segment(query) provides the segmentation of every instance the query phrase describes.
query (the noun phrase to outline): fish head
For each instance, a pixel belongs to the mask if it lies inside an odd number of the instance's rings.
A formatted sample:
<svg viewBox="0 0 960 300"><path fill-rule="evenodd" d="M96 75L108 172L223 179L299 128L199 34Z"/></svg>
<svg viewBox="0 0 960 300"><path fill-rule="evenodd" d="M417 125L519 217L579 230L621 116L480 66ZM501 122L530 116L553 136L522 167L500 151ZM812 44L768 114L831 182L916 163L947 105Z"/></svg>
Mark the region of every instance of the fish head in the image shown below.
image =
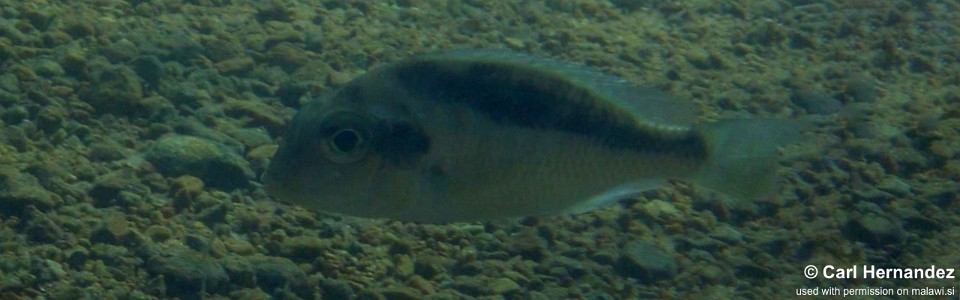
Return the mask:
<svg viewBox="0 0 960 300"><path fill-rule="evenodd" d="M383 113L387 110L381 106L369 106L358 101L344 99L342 92L325 101L316 101L304 107L290 124L284 139L263 176L263 181L268 193L280 201L313 209L348 215L366 217L390 217L391 213L404 210L417 198L416 168L421 157L427 152L428 140L422 130L413 122L400 118L394 113Z"/></svg>

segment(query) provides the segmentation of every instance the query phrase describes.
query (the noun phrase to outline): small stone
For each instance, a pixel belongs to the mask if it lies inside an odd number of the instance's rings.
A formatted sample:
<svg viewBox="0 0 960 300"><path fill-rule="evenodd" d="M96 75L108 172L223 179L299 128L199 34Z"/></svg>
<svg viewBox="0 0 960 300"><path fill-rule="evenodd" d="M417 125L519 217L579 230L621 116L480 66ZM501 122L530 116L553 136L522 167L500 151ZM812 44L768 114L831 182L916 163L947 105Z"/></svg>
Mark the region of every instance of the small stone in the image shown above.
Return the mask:
<svg viewBox="0 0 960 300"><path fill-rule="evenodd" d="M804 90L794 92L791 99L796 105L802 108L807 112L813 114L818 114L822 115L835 113L839 111L842 106L838 100L827 94L820 92Z"/></svg>
<svg viewBox="0 0 960 300"><path fill-rule="evenodd" d="M65 73L64 69L58 63L48 59L41 59L34 62L33 66L32 66L36 73L45 77L54 77L62 75Z"/></svg>
<svg viewBox="0 0 960 300"><path fill-rule="evenodd" d="M392 287L388 288L379 290L379 293L389 300L411 300L422 299L418 292L414 289L407 287Z"/></svg>
<svg viewBox="0 0 960 300"><path fill-rule="evenodd" d="M490 287L494 294L501 295L511 294L517 292L521 291L521 287L515 282L507 278L497 278L490 283Z"/></svg>
<svg viewBox="0 0 960 300"><path fill-rule="evenodd" d="M633 277L648 283L671 278L677 273L677 266L673 257L654 244L646 242L636 241L631 241L624 245L621 251L621 255L616 267L619 271L627 276Z"/></svg>
<svg viewBox="0 0 960 300"><path fill-rule="evenodd" d="M414 264L415 269L415 273L427 279L430 279L436 276L447 272L448 268L456 263L452 259L440 256L424 256L417 259Z"/></svg>
<svg viewBox="0 0 960 300"><path fill-rule="evenodd" d="M258 101L229 101L224 108L224 112L231 116L240 117L249 119L248 126L261 126L270 132L277 133L281 132L285 127L286 121L276 113L276 110L262 102ZM255 143L267 143L271 140L262 132ZM247 147L255 146L251 144ZM250 140L245 142L251 142Z"/></svg>
<svg viewBox="0 0 960 300"><path fill-rule="evenodd" d="M252 264L245 257L231 254L220 259L219 262L230 279L231 284L238 286L247 286L256 287L256 275Z"/></svg>
<svg viewBox="0 0 960 300"><path fill-rule="evenodd" d="M37 178L27 173L22 173L16 169L11 167L0 167L0 215L7 215L20 216L26 207L33 206L40 210L45 210L54 206L57 201L54 195L41 186Z"/></svg>
<svg viewBox="0 0 960 300"><path fill-rule="evenodd" d="M326 251L331 248L331 244L330 240L321 239L316 237L304 236L296 236L285 239L281 245L280 251L284 257L288 257L295 260L302 261L311 261L322 255Z"/></svg>
<svg viewBox="0 0 960 300"><path fill-rule="evenodd" d="M903 230L901 225L877 214L870 213L851 221L847 224L846 231L847 235L853 238L864 242L872 246L877 247L900 243L903 239Z"/></svg>
<svg viewBox="0 0 960 300"><path fill-rule="evenodd" d="M537 261L542 260L547 254L545 242L536 232L535 230L524 230L510 238L510 248L512 252L519 254L526 259Z"/></svg>
<svg viewBox="0 0 960 300"><path fill-rule="evenodd" d="M648 215L655 218L666 217L671 217L675 216L680 215L680 211L671 203L661 200L657 199L649 202L643 205L643 211Z"/></svg>
<svg viewBox="0 0 960 300"><path fill-rule="evenodd" d="M458 291L465 294L476 297L490 295L493 293L492 288L489 286L482 280L476 277L470 276L457 276L453 283L453 287Z"/></svg>
<svg viewBox="0 0 960 300"><path fill-rule="evenodd" d="M710 237L717 239L730 244L738 244L743 242L743 234L738 231L734 228L730 226L725 225L714 229L709 234Z"/></svg>
<svg viewBox="0 0 960 300"><path fill-rule="evenodd" d="M167 289L166 296L174 296L184 298L197 298L206 293L214 293L226 288L230 282L230 278L223 267L216 261L207 256L185 249L175 249L147 259L146 268L150 273L163 276Z"/></svg>
<svg viewBox="0 0 960 300"><path fill-rule="evenodd" d="M91 105L99 112L115 113L124 115L128 115L132 112L143 112L144 108L140 104L144 94L141 81L135 71L125 66L115 66L103 63L97 64L91 64L88 73L90 84L82 86L78 91L78 97L83 101Z"/></svg>
<svg viewBox="0 0 960 300"><path fill-rule="evenodd" d="M93 242L98 243L119 244L128 239L132 231L128 222L123 215L116 214L112 214L103 219L103 221L92 231L90 239Z"/></svg>
<svg viewBox="0 0 960 300"><path fill-rule="evenodd" d="M854 78L847 82L845 88L842 92L844 93L844 97L848 99L849 102L858 102L867 103L874 102L878 97L878 93L873 80L858 78Z"/></svg>
<svg viewBox="0 0 960 300"><path fill-rule="evenodd" d="M215 187L230 190L248 186L248 180L255 178L254 173L250 167L248 162L230 148L210 141L190 136L174 135L168 135L160 139L148 148L144 157L153 164L160 172L166 176L174 177L186 175L194 176Z"/></svg>
<svg viewBox="0 0 960 300"><path fill-rule="evenodd" d="M138 57L131 62L137 75L149 84L154 86L158 84L160 80L164 75L163 63L156 56L150 55Z"/></svg>
<svg viewBox="0 0 960 300"><path fill-rule="evenodd" d="M66 257L65 262L75 269L80 269L84 264L89 256L88 251L84 248L78 248L80 247L74 249L67 252L68 253Z"/></svg>
<svg viewBox="0 0 960 300"><path fill-rule="evenodd" d="M230 238L223 241L225 246L230 253L234 253L240 255L251 255L257 253L257 248L253 246L250 242L243 240L232 238Z"/></svg>
<svg viewBox="0 0 960 300"><path fill-rule="evenodd" d="M255 66L255 62L252 58L248 57L238 57L218 62L214 65L220 73L224 75L237 75L242 74L250 70Z"/></svg>
<svg viewBox="0 0 960 300"><path fill-rule="evenodd" d="M395 263L395 271L397 276L404 278L408 277L414 273L414 264L411 258L407 255L397 255Z"/></svg>
<svg viewBox="0 0 960 300"><path fill-rule="evenodd" d="M94 200L94 204L99 207L118 206L126 207L132 205L129 200L134 200L123 193L148 193L149 189L145 185L141 184L137 178L130 169L122 169L101 176L95 180L93 187L86 193Z"/></svg>
<svg viewBox="0 0 960 300"><path fill-rule="evenodd" d="M351 75L345 72L334 71L329 75L328 80L328 84L334 87L338 87L344 85L352 79Z"/></svg>
<svg viewBox="0 0 960 300"><path fill-rule="evenodd" d="M522 40L515 38L508 37L504 39L504 41L507 45L509 47L513 49L521 49L519 50L525 49L525 44Z"/></svg>
<svg viewBox="0 0 960 300"><path fill-rule="evenodd" d="M414 275L409 281L409 286L419 290L424 294L430 295L436 293L436 289L433 284L429 281L418 275Z"/></svg>
<svg viewBox="0 0 960 300"><path fill-rule="evenodd" d="M129 150L121 145L117 142L111 139L103 139L93 143L89 146L88 157L93 160L100 161L113 161L125 158L129 155Z"/></svg>
<svg viewBox="0 0 960 300"><path fill-rule="evenodd" d="M59 225L44 214L38 214L29 219L24 230L27 238L32 242L45 243L52 243L62 238L64 233L62 229Z"/></svg>
<svg viewBox="0 0 960 300"><path fill-rule="evenodd" d="M68 273L66 272L61 264L57 262L52 260L46 259L45 261L47 265L47 269L49 270L51 274L55 276L56 279L61 279L67 276Z"/></svg>
<svg viewBox="0 0 960 300"><path fill-rule="evenodd" d="M282 42L269 50L266 54L266 56L270 63L277 65L289 71L295 70L295 69L308 63L310 59L303 50L290 43Z"/></svg>
<svg viewBox="0 0 960 300"><path fill-rule="evenodd" d="M900 179L896 177L889 177L884 180L877 185L878 189L900 196L908 195L911 191L910 185Z"/></svg>
<svg viewBox="0 0 960 300"><path fill-rule="evenodd" d="M204 184L202 180L196 177L188 175L184 175L174 179L172 186L172 190L174 201L174 209L180 210L191 207L193 202L204 190Z"/></svg>
<svg viewBox="0 0 960 300"><path fill-rule="evenodd" d="M323 281L321 288L322 299L352 299L354 296L354 291L348 282L342 280L334 279L327 279Z"/></svg>
<svg viewBox="0 0 960 300"><path fill-rule="evenodd" d="M307 291L310 289L304 288L306 275L303 270L292 261L286 258L279 257L259 256L254 256L247 259L253 267L256 275L256 283L264 290L270 291L280 288L288 288L294 291Z"/></svg>
<svg viewBox="0 0 960 300"><path fill-rule="evenodd" d="M170 229L165 226L156 225L152 225L145 230L146 236L150 238L153 242L162 242L167 240L171 238L173 234Z"/></svg>

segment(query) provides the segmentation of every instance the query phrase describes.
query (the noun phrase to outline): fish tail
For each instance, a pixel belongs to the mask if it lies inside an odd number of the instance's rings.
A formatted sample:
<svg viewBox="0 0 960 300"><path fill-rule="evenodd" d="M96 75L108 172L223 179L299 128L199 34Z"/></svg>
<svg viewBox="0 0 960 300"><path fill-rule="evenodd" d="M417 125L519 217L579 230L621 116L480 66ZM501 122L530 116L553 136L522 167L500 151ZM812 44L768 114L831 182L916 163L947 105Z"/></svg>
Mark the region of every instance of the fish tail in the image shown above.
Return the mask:
<svg viewBox="0 0 960 300"><path fill-rule="evenodd" d="M776 193L777 183L774 174L779 161L778 148L782 146L800 142L803 136L801 132L809 125L805 122L794 120L731 120L715 123L710 123L700 129L706 141L709 157L706 163L695 176L694 182L705 187L742 200L752 199Z"/></svg>

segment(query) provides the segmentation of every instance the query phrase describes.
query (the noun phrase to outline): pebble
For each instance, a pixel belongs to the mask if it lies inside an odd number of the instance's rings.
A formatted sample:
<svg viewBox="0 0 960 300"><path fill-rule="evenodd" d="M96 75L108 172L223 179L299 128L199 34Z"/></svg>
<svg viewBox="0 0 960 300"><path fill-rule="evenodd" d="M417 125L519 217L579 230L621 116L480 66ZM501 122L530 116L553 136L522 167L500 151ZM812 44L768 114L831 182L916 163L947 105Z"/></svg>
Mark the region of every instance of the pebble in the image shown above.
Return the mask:
<svg viewBox="0 0 960 300"><path fill-rule="evenodd" d="M288 257L300 261L311 261L320 256L332 247L332 244L330 240L322 239L316 237L302 236L296 236L285 239L282 243L280 250L284 257Z"/></svg>
<svg viewBox="0 0 960 300"><path fill-rule="evenodd" d="M794 104L802 108L809 113L823 115L835 113L839 111L842 106L840 101L827 94L822 92L803 90L795 91L791 98Z"/></svg>
<svg viewBox="0 0 960 300"><path fill-rule="evenodd" d="M522 287L512 280L505 278L498 278L490 282L490 287L493 293L499 295L503 295L515 293L521 291Z"/></svg>
<svg viewBox="0 0 960 300"><path fill-rule="evenodd" d="M616 267L624 275L636 278L644 282L649 283L672 278L677 272L677 265L673 257L656 245L651 243L639 241L632 241L625 244L621 250L621 255Z"/></svg>
<svg viewBox="0 0 960 300"><path fill-rule="evenodd" d="M872 246L877 247L900 243L903 239L903 230L901 225L889 219L876 214L870 213L850 221L846 227L846 232L849 237L862 241Z"/></svg>
<svg viewBox="0 0 960 300"><path fill-rule="evenodd" d="M133 200L132 198L123 196L125 193L144 194L149 193L149 188L141 183L131 170L127 169L122 169L117 171L105 174L97 178L92 187L87 193L93 200L96 207L104 207L115 206L126 207L133 204L136 204L126 200Z"/></svg>
<svg viewBox="0 0 960 300"><path fill-rule="evenodd" d="M900 196L905 196L911 193L911 188L909 184L896 177L888 177L878 184L878 189Z"/></svg>
<svg viewBox="0 0 960 300"><path fill-rule="evenodd" d="M406 287L391 287L379 290L379 293L389 300L416 300L422 298L416 289Z"/></svg>
<svg viewBox="0 0 960 300"><path fill-rule="evenodd" d="M477 277L469 276L457 276L452 285L457 290L462 293L472 296L477 297L481 296L490 295L493 293L492 287L488 285L485 281Z"/></svg>
<svg viewBox="0 0 960 300"><path fill-rule="evenodd" d="M305 287L306 281L306 275L303 270L292 261L286 258L281 257L261 256L253 256L248 258L256 274L256 282L263 290L270 291L277 289L288 289L295 292L300 291L309 291L310 289Z"/></svg>
<svg viewBox="0 0 960 300"><path fill-rule="evenodd" d="M168 135L161 138L148 148L144 157L155 166L160 172L169 177L176 177L186 175L195 176L211 186L229 190L246 187L255 176L247 161L228 147L206 140L191 136L175 135Z"/></svg>
<svg viewBox="0 0 960 300"><path fill-rule="evenodd" d="M350 284L345 281L337 279L327 279L322 282L321 289L322 299L352 299L354 296L354 291Z"/></svg>
<svg viewBox="0 0 960 300"><path fill-rule="evenodd" d="M730 244L738 244L743 242L743 234L734 228L730 226L725 225L714 229L709 234L710 237L717 239Z"/></svg>
<svg viewBox="0 0 960 300"><path fill-rule="evenodd" d="M29 206L33 206L41 210L45 210L53 207L56 202L55 196L41 186L37 178L27 173L23 173L12 167L0 167L0 215L5 215L20 216L25 208Z"/></svg>
<svg viewBox="0 0 960 300"><path fill-rule="evenodd" d="M412 260L409 255L396 255L395 266L395 271L396 275L402 278L405 278L413 275L415 268L414 264Z"/></svg>
<svg viewBox="0 0 960 300"><path fill-rule="evenodd" d="M184 298L196 298L206 293L215 293L226 287L230 282L230 278L225 270L216 260L192 251L180 249L166 252L162 255L151 257L146 264L146 268L151 274L162 275L166 286L166 295Z"/></svg>

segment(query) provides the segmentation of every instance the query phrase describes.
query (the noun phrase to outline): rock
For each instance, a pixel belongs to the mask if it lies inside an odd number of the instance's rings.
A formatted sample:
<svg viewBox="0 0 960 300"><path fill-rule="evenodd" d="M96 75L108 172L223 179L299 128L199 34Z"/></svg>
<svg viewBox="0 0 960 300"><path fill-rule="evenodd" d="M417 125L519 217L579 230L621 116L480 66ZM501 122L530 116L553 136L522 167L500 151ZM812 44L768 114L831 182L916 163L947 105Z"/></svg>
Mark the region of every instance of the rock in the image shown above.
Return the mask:
<svg viewBox="0 0 960 300"><path fill-rule="evenodd" d="M126 207L136 203L130 203L137 200L125 194L145 194L149 192L149 188L144 185L137 179L138 177L129 169L123 169L106 174L97 178L92 188L88 191L88 195L94 200L94 205L98 207L119 206Z"/></svg>
<svg viewBox="0 0 960 300"><path fill-rule="evenodd" d="M379 293L389 300L414 300L422 298L416 289L406 287L392 287L388 288L379 290Z"/></svg>
<svg viewBox="0 0 960 300"><path fill-rule="evenodd" d="M56 196L48 191L40 185L38 179L29 174L21 172L13 167L0 167L0 215L5 215L20 216L26 207L33 206L41 210L45 210L51 208L56 205L57 201Z"/></svg>
<svg viewBox="0 0 960 300"><path fill-rule="evenodd" d="M439 256L424 256L417 259L414 264L416 274L428 279L430 279L436 276L447 272L447 270L456 262L450 258Z"/></svg>
<svg viewBox="0 0 960 300"><path fill-rule="evenodd" d="M900 243L903 239L903 230L901 225L889 219L873 213L870 213L850 221L849 221L844 231L850 238L862 241L872 246L877 247Z"/></svg>
<svg viewBox="0 0 960 300"><path fill-rule="evenodd" d="M296 236L285 239L281 245L280 250L283 257L287 257L299 261L310 262L322 255L324 251L332 248L330 240L321 239L316 237L302 236Z"/></svg>
<svg viewBox="0 0 960 300"><path fill-rule="evenodd" d="M161 138L148 148L144 157L149 161L165 176L172 177L187 175L198 177L211 186L229 190L246 187L249 183L255 176L248 162L230 148L210 141L190 136L174 135L169 135Z"/></svg>
<svg viewBox="0 0 960 300"><path fill-rule="evenodd" d="M239 128L226 133L244 145L246 149L253 149L262 146L271 144L273 142L268 132L260 128Z"/></svg>
<svg viewBox="0 0 960 300"><path fill-rule="evenodd" d="M232 254L220 259L220 264L230 279L231 284L238 286L249 287L256 287L257 284L255 271L252 264L244 256L234 255Z"/></svg>
<svg viewBox="0 0 960 300"><path fill-rule="evenodd" d="M90 144L87 155L91 160L100 161L112 161L122 159L129 155L129 150L113 140L109 139L103 139Z"/></svg>
<svg viewBox="0 0 960 300"><path fill-rule="evenodd" d="M250 70L255 66L255 62L252 58L248 57L239 57L220 61L214 65L220 73L224 75L241 75L246 72Z"/></svg>
<svg viewBox="0 0 960 300"><path fill-rule="evenodd" d="M148 84L154 86L158 85L160 80L164 75L163 63L156 56L150 55L138 57L131 62L137 75L144 80Z"/></svg>
<svg viewBox="0 0 960 300"><path fill-rule="evenodd" d="M493 293L497 295L505 295L515 293L521 291L521 287L517 283L510 279L506 278L497 278L490 282L490 287Z"/></svg>
<svg viewBox="0 0 960 300"><path fill-rule="evenodd" d="M178 211L192 207L194 200L204 191L204 182L200 179L196 177L187 175L183 175L173 180L172 189L174 208Z"/></svg>
<svg viewBox="0 0 960 300"><path fill-rule="evenodd" d="M401 254L402 255L396 255L395 266L395 274L400 277L405 278L413 275L415 267L413 262L409 255L405 255Z"/></svg>
<svg viewBox="0 0 960 300"><path fill-rule="evenodd" d="M197 298L206 293L216 293L227 287L230 282L230 278L224 268L214 259L196 252L184 249L174 249L149 258L146 264L146 269L151 273L158 276L162 275L166 288L166 296L172 296L192 299Z"/></svg>
<svg viewBox="0 0 960 300"><path fill-rule="evenodd" d="M509 243L511 252L518 254L527 259L538 261L543 259L547 254L545 242L535 231L531 229L522 231L509 239Z"/></svg>
<svg viewBox="0 0 960 300"><path fill-rule="evenodd" d="M730 244L738 244L743 242L743 234L738 231L734 228L727 225L723 225L711 231L708 236Z"/></svg>
<svg viewBox="0 0 960 300"><path fill-rule="evenodd" d="M350 284L345 281L336 279L327 279L323 281L321 288L322 299L353 299L354 295L354 291Z"/></svg>
<svg viewBox="0 0 960 300"><path fill-rule="evenodd" d="M266 57L270 63L281 67L288 71L291 71L308 63L310 59L302 49L290 43L283 42L273 47L266 53Z"/></svg>
<svg viewBox="0 0 960 300"><path fill-rule="evenodd" d="M134 237L129 236L135 233L130 229L129 223L123 215L116 214L112 214L103 219L101 223L97 225L91 234L90 240L95 243L120 244L133 238Z"/></svg>
<svg viewBox="0 0 960 300"><path fill-rule="evenodd" d="M84 264L89 256L87 248L78 247L67 251L66 257L64 261L65 262L75 269L81 269Z"/></svg>
<svg viewBox="0 0 960 300"><path fill-rule="evenodd" d="M657 246L651 243L638 241L632 241L625 244L621 250L621 255L617 262L616 267L618 271L627 276L633 277L648 283L671 278L677 273L677 266L673 257Z"/></svg>
<svg viewBox="0 0 960 300"><path fill-rule="evenodd" d="M98 113L115 113L119 115L129 115L133 112L143 113L145 109L140 104L143 97L142 83L136 72L126 66L112 66L105 62L89 63L88 77L89 75L91 84L85 85L78 90L78 98L94 107Z"/></svg>
<svg viewBox="0 0 960 300"><path fill-rule="evenodd" d="M839 111L842 106L838 100L825 93L805 90L798 90L800 91L795 91L791 98L794 104L802 108L807 112L813 114L818 114L822 115L835 113Z"/></svg>
<svg viewBox="0 0 960 300"><path fill-rule="evenodd" d="M258 256L253 256L248 258L254 270L257 284L265 291L272 291L278 289L288 289L298 293L305 292L309 293L310 289L306 285L306 275L302 269L289 259L280 257Z"/></svg>
<svg viewBox="0 0 960 300"><path fill-rule="evenodd" d="M145 230L145 235L154 242L163 242L171 238L173 234L171 230L165 226L156 225L152 225Z"/></svg>
<svg viewBox="0 0 960 300"><path fill-rule="evenodd" d="M45 214L37 214L28 220L24 231L28 240L38 243L53 243L63 238L64 233L62 228L53 220Z"/></svg>
<svg viewBox="0 0 960 300"><path fill-rule="evenodd" d="M858 78L854 78L846 82L845 89L842 90L844 97L850 102L862 102L867 103L874 102L878 97L878 92L875 86L874 80Z"/></svg>
<svg viewBox="0 0 960 300"><path fill-rule="evenodd" d="M480 279L476 277L470 276L457 276L452 285L454 289L462 293L472 296L476 297L489 295L493 294L493 290L487 283Z"/></svg>
<svg viewBox="0 0 960 300"><path fill-rule="evenodd" d="M905 196L911 193L911 189L910 185L900 179L896 177L888 177L878 184L878 189L900 196Z"/></svg>
<svg viewBox="0 0 960 300"><path fill-rule="evenodd" d="M672 217L680 215L681 213L673 204L662 200L656 199L658 200L653 200L643 205L643 211L648 215L654 218L668 217Z"/></svg>

